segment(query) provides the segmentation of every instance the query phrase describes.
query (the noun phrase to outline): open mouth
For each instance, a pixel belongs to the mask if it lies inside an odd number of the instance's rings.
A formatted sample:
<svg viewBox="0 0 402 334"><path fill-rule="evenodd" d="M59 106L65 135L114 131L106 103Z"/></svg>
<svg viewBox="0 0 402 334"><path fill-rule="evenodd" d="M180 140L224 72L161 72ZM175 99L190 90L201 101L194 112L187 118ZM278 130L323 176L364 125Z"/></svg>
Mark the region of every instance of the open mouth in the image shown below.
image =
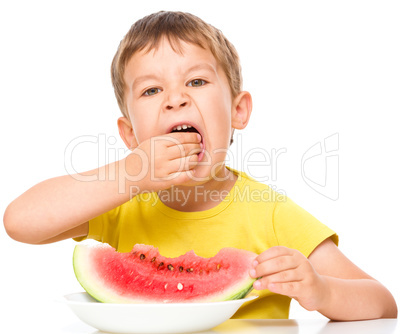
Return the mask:
<svg viewBox="0 0 402 334"><path fill-rule="evenodd" d="M174 126L170 132L170 133L179 132L192 132L199 133L201 136L201 144L202 150L199 154L198 152L198 161L201 161L204 155L205 150L204 139L202 135L197 129L195 126L189 124L183 123L183 124L175 126Z"/></svg>

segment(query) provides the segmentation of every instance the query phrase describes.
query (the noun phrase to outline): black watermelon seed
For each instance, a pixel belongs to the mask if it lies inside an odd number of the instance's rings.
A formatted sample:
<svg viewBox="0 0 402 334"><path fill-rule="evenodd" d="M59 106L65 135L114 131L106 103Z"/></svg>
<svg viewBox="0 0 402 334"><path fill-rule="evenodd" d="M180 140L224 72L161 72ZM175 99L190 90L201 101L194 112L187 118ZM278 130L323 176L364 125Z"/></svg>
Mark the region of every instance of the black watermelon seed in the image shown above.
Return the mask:
<svg viewBox="0 0 402 334"><path fill-rule="evenodd" d="M171 271L175 270L174 269L173 265L170 264L166 267Z"/></svg>
<svg viewBox="0 0 402 334"><path fill-rule="evenodd" d="M185 270L188 272L193 272L193 268L189 268Z"/></svg>
<svg viewBox="0 0 402 334"><path fill-rule="evenodd" d="M162 261L160 264L159 262L158 268L162 267L164 264Z"/></svg>
<svg viewBox="0 0 402 334"><path fill-rule="evenodd" d="M141 260L144 260L145 259L145 255L143 254L141 254L140 257Z"/></svg>
<svg viewBox="0 0 402 334"><path fill-rule="evenodd" d="M183 271L183 267L181 265L179 268L180 273L181 272Z"/></svg>
<svg viewBox="0 0 402 334"><path fill-rule="evenodd" d="M153 257L151 260L151 262L154 262L156 259L156 257Z"/></svg>

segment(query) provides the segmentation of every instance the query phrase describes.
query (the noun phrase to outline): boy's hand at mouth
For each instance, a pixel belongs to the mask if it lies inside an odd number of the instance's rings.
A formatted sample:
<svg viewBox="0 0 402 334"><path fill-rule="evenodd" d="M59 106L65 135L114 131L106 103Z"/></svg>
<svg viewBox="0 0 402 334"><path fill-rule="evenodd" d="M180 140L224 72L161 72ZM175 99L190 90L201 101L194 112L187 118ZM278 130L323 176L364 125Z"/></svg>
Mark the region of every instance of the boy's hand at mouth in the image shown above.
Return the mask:
<svg viewBox="0 0 402 334"><path fill-rule="evenodd" d="M144 141L134 149L132 153L125 159L125 170L126 180L138 187L140 192L145 192L156 191L166 189L173 185L183 184L191 180L195 168L198 162L198 155L202 150L201 137L198 133L184 132L179 133L169 133L164 135L153 137Z"/></svg>

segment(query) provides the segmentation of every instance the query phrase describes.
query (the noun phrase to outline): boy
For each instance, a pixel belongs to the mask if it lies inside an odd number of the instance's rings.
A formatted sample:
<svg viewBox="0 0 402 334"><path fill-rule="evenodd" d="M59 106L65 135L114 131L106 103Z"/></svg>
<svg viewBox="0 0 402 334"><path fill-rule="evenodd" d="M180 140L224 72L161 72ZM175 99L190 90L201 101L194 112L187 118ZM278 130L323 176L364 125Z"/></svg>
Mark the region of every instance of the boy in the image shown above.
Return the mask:
<svg viewBox="0 0 402 334"><path fill-rule="evenodd" d="M252 103L250 94L242 89L241 70L236 50L221 32L190 14L175 12L160 12L148 16L135 23L120 44L112 64L112 79L117 99L123 115L118 121L120 135L132 153L122 160L79 175L67 175L42 182L27 191L9 205L4 216L5 227L11 237L22 242L39 244L74 238L78 241L89 238L108 243L122 252L130 251L135 243L151 244L158 247L164 256L177 256L191 249L201 256L212 256L222 247L235 247L250 250L258 254L249 273L253 277L263 277L253 285L259 292L260 297L241 308L236 314L236 318L287 318L291 298L295 298L306 310L316 310L334 320L351 320L396 317L397 310L395 302L388 290L349 261L336 247L337 237L335 233L288 199L279 197L265 185L256 182L243 173L225 167L224 161L234 130L246 128L251 113Z"/></svg>

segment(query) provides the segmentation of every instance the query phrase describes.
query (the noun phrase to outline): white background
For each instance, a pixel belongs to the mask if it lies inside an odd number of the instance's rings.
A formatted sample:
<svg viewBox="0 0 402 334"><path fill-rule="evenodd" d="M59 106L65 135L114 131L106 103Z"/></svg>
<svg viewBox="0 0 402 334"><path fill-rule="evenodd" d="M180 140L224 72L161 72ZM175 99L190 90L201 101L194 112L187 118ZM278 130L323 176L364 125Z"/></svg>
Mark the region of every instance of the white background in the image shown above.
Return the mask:
<svg viewBox="0 0 402 334"><path fill-rule="evenodd" d="M402 168L401 158L402 66L402 5L397 1L255 1L154 1L147 2L127 1L2 1L0 5L1 50L0 55L0 139L1 150L0 213L15 198L31 186L47 178L65 174L65 150L73 139L83 135L109 139L107 145L100 148L102 159L113 160L114 153L125 148L118 135L116 121L120 115L110 81L109 67L119 42L134 21L161 9L188 11L219 28L236 47L242 60L244 88L252 93L254 105L252 117L247 129L237 134L232 150L239 159L230 165L241 169L241 159L254 147L267 154L253 156L254 160L264 161L273 149L284 151L277 157L276 176L268 162L249 171L255 176L270 176L266 182L279 189L339 234L341 250L361 268L387 286L401 305L402 299L401 248L400 244ZM66 307L52 302L61 295L82 290L75 278L72 266L73 241L69 240L56 244L40 246L25 245L11 240L0 226L0 290L3 324L13 324L15 333L29 332L38 333L52 332L91 333L91 328L77 326L78 321ZM309 148L335 134L339 135L339 145L328 162L328 173L325 177L325 159L319 156L305 164L304 174L318 183L327 180L327 189L321 194L312 189L302 177L302 156ZM79 146L73 153L74 168L81 171L96 167L98 163L98 144L87 143ZM309 313L292 302L291 318L322 317L317 313ZM340 191L336 200L324 196L326 191L336 193Z"/></svg>

